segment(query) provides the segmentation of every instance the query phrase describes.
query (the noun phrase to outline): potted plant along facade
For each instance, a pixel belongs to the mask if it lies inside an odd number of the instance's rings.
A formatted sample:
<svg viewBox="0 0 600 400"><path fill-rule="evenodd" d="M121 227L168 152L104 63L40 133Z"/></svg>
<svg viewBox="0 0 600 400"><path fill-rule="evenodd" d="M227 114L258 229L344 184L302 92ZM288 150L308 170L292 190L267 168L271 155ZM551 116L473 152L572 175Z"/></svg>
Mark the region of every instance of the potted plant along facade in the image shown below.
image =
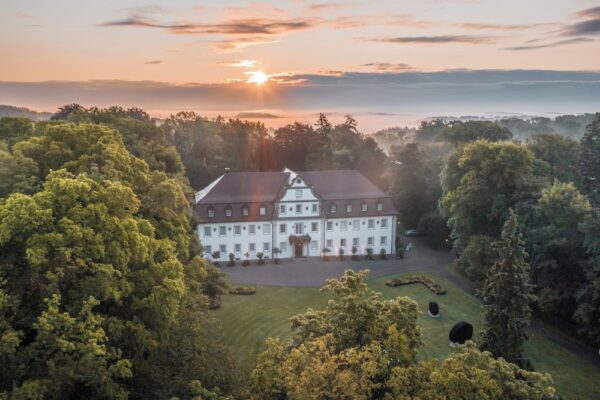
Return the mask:
<svg viewBox="0 0 600 400"><path fill-rule="evenodd" d="M352 254L351 259L354 261L358 261L359 259L358 254L357 256L358 248L355 246L353 246L351 250Z"/></svg>
<svg viewBox="0 0 600 400"><path fill-rule="evenodd" d="M229 261L227 265L227 266L232 267L236 265L235 262L235 255L233 253L229 253L228 258L229 256Z"/></svg>
<svg viewBox="0 0 600 400"><path fill-rule="evenodd" d="M322 251L322 257L323 261L330 261L330 258L329 253L332 251L328 248L324 248Z"/></svg>
<svg viewBox="0 0 600 400"><path fill-rule="evenodd" d="M279 248L278 247L274 247L272 252L273 254L273 263L276 264L280 264L281 261L278 256L281 252Z"/></svg>
<svg viewBox="0 0 600 400"><path fill-rule="evenodd" d="M382 248L379 255L380 259L384 260L387 259L386 250Z"/></svg>
<svg viewBox="0 0 600 400"><path fill-rule="evenodd" d="M213 251L211 255L214 261L213 260L213 265L220 267L220 265L219 261L221 254L220 256L220 251Z"/></svg>
<svg viewBox="0 0 600 400"><path fill-rule="evenodd" d="M373 249L369 247L369 248L366 249L366 256L367 260L373 260Z"/></svg>
<svg viewBox="0 0 600 400"><path fill-rule="evenodd" d="M251 265L249 258L249 254L247 251L244 255L245 258L242 263L242 266L246 267Z"/></svg>
<svg viewBox="0 0 600 400"><path fill-rule="evenodd" d="M344 253L345 253L343 248L340 248L338 252L338 255L339 259L343 261L344 259Z"/></svg>
<svg viewBox="0 0 600 400"><path fill-rule="evenodd" d="M257 264L260 265L264 265L265 263L264 257L264 253L260 252L259 251L256 255L258 259Z"/></svg>

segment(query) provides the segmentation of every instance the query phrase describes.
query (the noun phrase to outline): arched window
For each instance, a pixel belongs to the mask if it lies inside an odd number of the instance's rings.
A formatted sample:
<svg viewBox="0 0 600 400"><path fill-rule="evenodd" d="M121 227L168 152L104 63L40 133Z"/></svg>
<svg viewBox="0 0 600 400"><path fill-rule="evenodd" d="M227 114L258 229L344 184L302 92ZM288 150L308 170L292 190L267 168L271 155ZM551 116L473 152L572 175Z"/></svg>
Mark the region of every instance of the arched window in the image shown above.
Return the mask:
<svg viewBox="0 0 600 400"><path fill-rule="evenodd" d="M377 203L377 211L383 211L383 202L379 201Z"/></svg>
<svg viewBox="0 0 600 400"><path fill-rule="evenodd" d="M230 206L226 206L225 209L225 216L227 217L231 217L232 215L232 207Z"/></svg>
<svg viewBox="0 0 600 400"><path fill-rule="evenodd" d="M368 210L368 206L366 202L362 202L361 205L361 210L362 212L366 212Z"/></svg>
<svg viewBox="0 0 600 400"><path fill-rule="evenodd" d="M248 216L249 214L249 210L248 206L244 205L242 208L242 215L244 216Z"/></svg>
<svg viewBox="0 0 600 400"><path fill-rule="evenodd" d="M335 203L331 203L330 206L330 213L334 214L335 213L337 212L337 205Z"/></svg>
<svg viewBox="0 0 600 400"><path fill-rule="evenodd" d="M352 211L352 204L346 204L346 211L347 213L351 213Z"/></svg>
<svg viewBox="0 0 600 400"><path fill-rule="evenodd" d="M214 206L213 208L212 206L208 208L207 211L208 218L214 218L215 216L215 211Z"/></svg>

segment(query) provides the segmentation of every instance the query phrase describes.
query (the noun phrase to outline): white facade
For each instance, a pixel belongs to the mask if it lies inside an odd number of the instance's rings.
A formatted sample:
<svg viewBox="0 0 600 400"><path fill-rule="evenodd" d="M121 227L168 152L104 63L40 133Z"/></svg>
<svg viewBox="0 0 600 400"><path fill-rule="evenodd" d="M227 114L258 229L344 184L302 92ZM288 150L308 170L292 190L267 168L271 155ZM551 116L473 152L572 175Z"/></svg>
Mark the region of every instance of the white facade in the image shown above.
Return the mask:
<svg viewBox="0 0 600 400"><path fill-rule="evenodd" d="M304 181L291 173L287 185L275 203L273 216L269 221L219 222L211 222L205 221L198 226L198 236L204 248L205 257L210 258L213 252L220 251L220 261L228 260L228 255L232 252L237 260L257 258L257 253L262 252L266 258L273 258L273 248L279 248L279 258L308 257L320 257L326 247L330 250L329 255L336 256L342 248L345 255L351 255L353 246L357 248L357 255L366 255L367 248L371 248L376 256L383 249L388 255L394 252L396 216L394 210L390 210L393 214L361 217L355 214L360 210L353 210L341 202L335 218L327 217L323 209L323 202Z"/></svg>

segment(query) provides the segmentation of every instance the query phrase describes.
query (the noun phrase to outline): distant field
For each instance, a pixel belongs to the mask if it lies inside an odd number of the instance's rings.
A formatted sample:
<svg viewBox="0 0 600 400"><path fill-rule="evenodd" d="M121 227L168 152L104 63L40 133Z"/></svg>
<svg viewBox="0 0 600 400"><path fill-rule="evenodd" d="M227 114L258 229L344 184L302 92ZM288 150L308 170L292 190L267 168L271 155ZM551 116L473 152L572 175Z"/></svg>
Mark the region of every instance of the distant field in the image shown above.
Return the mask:
<svg viewBox="0 0 600 400"><path fill-rule="evenodd" d="M288 338L290 333L289 318L309 308L324 308L328 297L317 288L273 287L257 287L257 294L253 296L225 296L221 308L214 313L221 322L225 336L233 348L240 363L248 368L252 366L257 356L264 347L264 340L269 337ZM392 298L398 296L409 296L418 303L421 311L419 323L423 330L425 345L419 350L419 358L443 358L454 350L448 345L448 331L455 322L465 320L473 324L477 332L482 328L483 309L480 302L444 279L434 274L426 273L447 288L447 295L437 296L421 285L414 285L392 288L385 286L384 281L390 277L376 279L369 281L372 288L382 293L385 298ZM526 346L527 355L539 371L552 374L557 388L568 399L600 399L600 369L542 337L535 334ZM426 315L428 301L436 300L440 306L441 317L435 321Z"/></svg>

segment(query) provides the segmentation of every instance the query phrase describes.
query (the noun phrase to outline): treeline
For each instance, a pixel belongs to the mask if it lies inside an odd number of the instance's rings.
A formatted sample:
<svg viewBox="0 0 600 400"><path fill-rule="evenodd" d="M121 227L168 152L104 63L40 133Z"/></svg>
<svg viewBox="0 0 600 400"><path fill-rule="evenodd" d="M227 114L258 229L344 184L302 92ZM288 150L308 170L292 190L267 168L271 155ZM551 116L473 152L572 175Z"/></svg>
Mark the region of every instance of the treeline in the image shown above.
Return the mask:
<svg viewBox="0 0 600 400"><path fill-rule="evenodd" d="M558 134L536 134L524 143L515 140L510 130L494 122L475 121L428 125L435 140L392 147L391 156L400 163L393 181L393 190L403 221L429 234L429 240L438 246L451 245L458 256L458 265L467 276L482 285L490 269L500 256L496 244L500 238L502 226L511 209L515 211L528 255L537 300L534 305L537 312L563 329L578 333L592 345L600 344L600 115L596 115L580 141Z"/></svg>

